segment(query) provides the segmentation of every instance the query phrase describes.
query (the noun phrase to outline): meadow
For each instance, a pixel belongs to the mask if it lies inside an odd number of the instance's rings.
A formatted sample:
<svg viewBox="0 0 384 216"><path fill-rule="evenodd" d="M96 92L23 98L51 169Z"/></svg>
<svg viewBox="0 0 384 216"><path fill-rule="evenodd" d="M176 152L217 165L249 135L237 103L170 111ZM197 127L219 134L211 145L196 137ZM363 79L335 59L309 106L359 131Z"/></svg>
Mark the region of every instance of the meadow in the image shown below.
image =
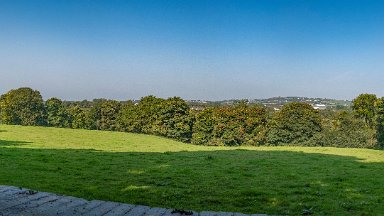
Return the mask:
<svg viewBox="0 0 384 216"><path fill-rule="evenodd" d="M384 150L322 147L220 147L191 145L160 137L147 135L116 132L22 126L0 125L0 185L11 185L91 199L107 200L160 207L186 209L200 211L204 210L293 215L378 215L384 213Z"/></svg>

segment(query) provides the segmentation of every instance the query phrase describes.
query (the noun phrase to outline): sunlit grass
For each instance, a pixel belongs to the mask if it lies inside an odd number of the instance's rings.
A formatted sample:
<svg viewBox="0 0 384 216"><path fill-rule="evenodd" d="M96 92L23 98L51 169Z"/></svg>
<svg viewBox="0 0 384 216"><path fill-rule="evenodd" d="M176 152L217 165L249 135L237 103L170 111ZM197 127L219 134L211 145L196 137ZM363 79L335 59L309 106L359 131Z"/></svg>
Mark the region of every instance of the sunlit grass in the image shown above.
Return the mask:
<svg viewBox="0 0 384 216"><path fill-rule="evenodd" d="M198 210L231 211L249 213L334 215L376 215L384 212L384 151L360 149L293 147L241 147L237 148L196 146L154 136L124 133L36 127L28 127L0 125L0 184L20 186L92 199L101 199L154 206Z"/></svg>

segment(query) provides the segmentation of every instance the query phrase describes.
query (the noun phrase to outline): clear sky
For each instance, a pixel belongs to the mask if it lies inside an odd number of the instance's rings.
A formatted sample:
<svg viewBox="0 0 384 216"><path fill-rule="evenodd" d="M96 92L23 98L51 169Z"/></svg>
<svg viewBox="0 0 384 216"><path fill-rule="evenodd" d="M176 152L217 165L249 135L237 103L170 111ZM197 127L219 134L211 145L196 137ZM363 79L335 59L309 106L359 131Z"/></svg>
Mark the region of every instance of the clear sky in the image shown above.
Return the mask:
<svg viewBox="0 0 384 216"><path fill-rule="evenodd" d="M373 93L384 97L384 1L380 0L255 0L251 1L243 0L104 0L0 0L0 94L17 87L27 86L40 90L45 99L54 96L69 100L101 98L120 99L135 99L151 94L161 97L180 96L186 99L203 99L214 100L238 98L263 98L277 96L301 96L352 99L360 93Z"/></svg>

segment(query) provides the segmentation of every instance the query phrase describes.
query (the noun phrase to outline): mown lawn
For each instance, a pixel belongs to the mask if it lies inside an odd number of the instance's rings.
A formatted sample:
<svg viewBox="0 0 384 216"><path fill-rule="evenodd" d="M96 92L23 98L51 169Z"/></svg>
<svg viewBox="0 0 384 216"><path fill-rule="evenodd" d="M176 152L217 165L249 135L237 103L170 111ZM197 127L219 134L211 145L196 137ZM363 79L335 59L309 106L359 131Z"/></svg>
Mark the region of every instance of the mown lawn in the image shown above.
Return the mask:
<svg viewBox="0 0 384 216"><path fill-rule="evenodd" d="M231 211L247 213L260 213L294 215L306 214L321 215L379 215L384 213L384 151L363 149L314 148L304 147L250 147L234 148L195 146L153 136L124 133L36 127L28 127L0 125L0 185L11 185L92 199L108 200L152 206L196 210Z"/></svg>

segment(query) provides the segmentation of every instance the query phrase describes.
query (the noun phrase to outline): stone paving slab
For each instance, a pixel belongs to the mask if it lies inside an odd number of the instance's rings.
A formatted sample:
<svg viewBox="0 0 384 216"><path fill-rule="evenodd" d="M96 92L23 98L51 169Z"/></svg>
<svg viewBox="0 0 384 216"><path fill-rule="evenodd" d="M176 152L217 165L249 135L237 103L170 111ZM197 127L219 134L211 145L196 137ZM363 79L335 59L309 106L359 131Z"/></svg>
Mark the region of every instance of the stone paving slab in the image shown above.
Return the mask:
<svg viewBox="0 0 384 216"><path fill-rule="evenodd" d="M33 191L28 189L9 186L0 186L0 216L14 216L18 215L39 216L49 216L54 215L71 216L75 215L98 216L182 216L268 216L264 214L256 214L248 215L239 213L221 212L205 211L201 212L197 212L185 210L169 209L136 205L105 201L95 200L89 201L84 199L68 196L57 195L50 193Z"/></svg>

